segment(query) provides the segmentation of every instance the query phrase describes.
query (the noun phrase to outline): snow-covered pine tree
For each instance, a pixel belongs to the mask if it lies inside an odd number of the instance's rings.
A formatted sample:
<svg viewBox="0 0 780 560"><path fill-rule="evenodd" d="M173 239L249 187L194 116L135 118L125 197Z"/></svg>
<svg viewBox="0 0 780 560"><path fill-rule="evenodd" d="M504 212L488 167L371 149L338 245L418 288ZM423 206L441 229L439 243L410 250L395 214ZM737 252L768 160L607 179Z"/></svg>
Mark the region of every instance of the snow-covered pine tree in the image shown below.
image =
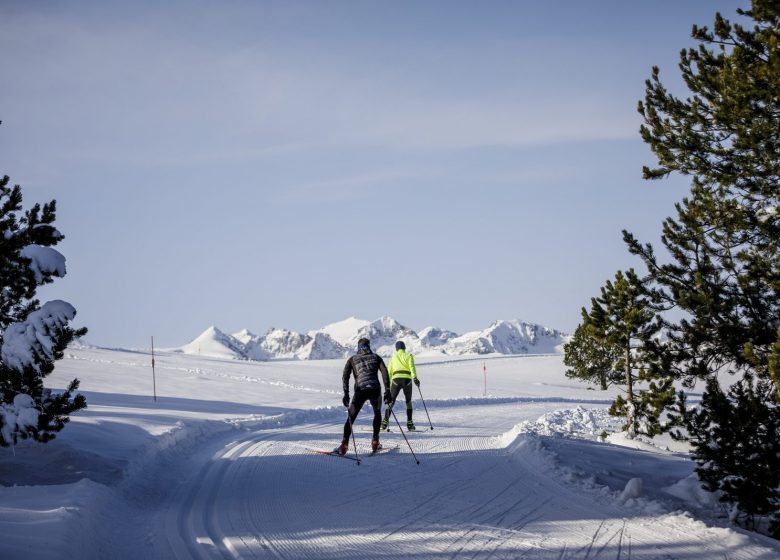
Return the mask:
<svg viewBox="0 0 780 560"><path fill-rule="evenodd" d="M56 300L43 305L35 298L37 288L65 275L65 257L53 248L64 238L53 225L56 215L56 201L42 205L36 204L28 210L22 211L22 193L19 185L9 186L10 180L6 175L0 182L0 446L9 446L21 438L30 437L42 442L49 441L68 421L69 414L86 406L86 399L76 392L79 382L75 378L64 392L56 393L44 388L43 379L53 371L55 361L62 358L65 348L74 338L86 334L86 329L72 329L68 325L77 312L69 303Z"/></svg>
<svg viewBox="0 0 780 560"><path fill-rule="evenodd" d="M625 428L630 435L642 434L653 435L661 431L660 416L665 406L673 400L674 394L670 381L649 376L649 361L653 358L644 351L646 345L658 331L659 327L652 302L644 290L643 282L632 268L625 273L618 271L613 281L608 280L602 288L600 297L592 298L590 312L583 307L582 313L583 321L581 326L585 335L593 339L596 345L615 355L615 360L609 367L611 376L621 371L622 377L621 385L627 396L618 395L610 409L610 414L627 418ZM605 363L590 363L588 368L604 367ZM643 382L650 382L648 387Z"/></svg>
<svg viewBox="0 0 780 560"><path fill-rule="evenodd" d="M673 378L690 387L698 379L708 380L703 406L711 417L771 418L776 406L760 392L761 398L750 396L749 385L770 380L775 383L775 399L780 393L780 132L780 4L775 0L752 0L750 10L737 10L739 15L751 20L748 25L733 24L716 13L714 28L693 26L692 35L700 47L682 50L679 67L689 92L684 98L673 95L662 85L658 68L654 68L639 110L645 120L640 133L659 160L656 168L644 167L645 179L659 179L675 172L692 177L691 194L676 206L676 217L664 221L662 242L672 258L666 263L660 262L651 245L638 242L631 233L623 232L630 251L642 258L650 274L649 290L654 299L676 314L663 314L665 342L651 343L647 350L656 353L655 373ZM683 413L678 416L686 422L696 454L700 464L699 474L707 484L724 490L724 500L742 508L747 504L741 491L728 481L734 478L749 480L754 476L752 461L732 460L745 443L750 424L720 431L702 428L697 416ZM725 398L713 378L728 371L740 379ZM769 430L758 430L748 436L762 439L767 449L776 443ZM776 503L767 483L755 485L765 504ZM721 452L709 455L709 447L716 446ZM743 407L753 410L746 417Z"/></svg>

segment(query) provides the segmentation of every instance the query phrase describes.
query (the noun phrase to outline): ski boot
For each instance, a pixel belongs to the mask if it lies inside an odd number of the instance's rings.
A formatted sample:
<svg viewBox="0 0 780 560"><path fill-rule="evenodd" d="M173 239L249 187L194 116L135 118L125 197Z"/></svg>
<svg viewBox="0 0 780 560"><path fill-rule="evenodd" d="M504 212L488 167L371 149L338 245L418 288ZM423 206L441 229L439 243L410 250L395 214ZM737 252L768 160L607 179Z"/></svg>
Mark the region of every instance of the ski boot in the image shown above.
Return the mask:
<svg viewBox="0 0 780 560"><path fill-rule="evenodd" d="M374 438L376 439L372 439L371 444L372 453L376 453L378 450L382 448L378 438Z"/></svg>
<svg viewBox="0 0 780 560"><path fill-rule="evenodd" d="M336 452L340 455L344 455L348 452L349 441L350 440L346 439L342 441L340 446L336 449Z"/></svg>
<svg viewBox="0 0 780 560"><path fill-rule="evenodd" d="M384 418L381 423L380 430L383 431L389 431L388 428L389 423L387 418Z"/></svg>
<svg viewBox="0 0 780 560"><path fill-rule="evenodd" d="M407 423L407 430L410 431L416 431L416 428L412 420L408 420Z"/></svg>

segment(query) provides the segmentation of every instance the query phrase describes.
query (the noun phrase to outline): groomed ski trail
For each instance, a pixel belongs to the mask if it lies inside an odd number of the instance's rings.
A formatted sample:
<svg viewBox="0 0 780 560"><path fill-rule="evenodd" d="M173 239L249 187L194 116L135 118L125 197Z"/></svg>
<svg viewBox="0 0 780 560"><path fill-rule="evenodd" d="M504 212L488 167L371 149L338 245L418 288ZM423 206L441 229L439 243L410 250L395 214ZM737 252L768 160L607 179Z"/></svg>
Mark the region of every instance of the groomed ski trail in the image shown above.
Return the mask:
<svg viewBox="0 0 780 560"><path fill-rule="evenodd" d="M422 464L416 465L399 433L383 434L383 442L399 449L358 465L351 461L341 461L309 452L307 448L330 448L340 440L341 421L334 421L220 435L186 460L190 468L181 484L161 503L160 510L145 521L145 548L134 550L146 558L208 559L257 558L302 559L372 558L575 559L697 559L768 560L777 558L777 549L764 545L760 538L725 529L710 528L682 513L648 514L621 506L607 493L599 493L564 481L536 437L523 433L507 447L499 447L497 434L472 425L492 407L486 405L479 410L437 408L437 416L447 429L423 433L410 441ZM358 452L368 457L370 437L358 435ZM114 535L112 540L121 545L121 537Z"/></svg>

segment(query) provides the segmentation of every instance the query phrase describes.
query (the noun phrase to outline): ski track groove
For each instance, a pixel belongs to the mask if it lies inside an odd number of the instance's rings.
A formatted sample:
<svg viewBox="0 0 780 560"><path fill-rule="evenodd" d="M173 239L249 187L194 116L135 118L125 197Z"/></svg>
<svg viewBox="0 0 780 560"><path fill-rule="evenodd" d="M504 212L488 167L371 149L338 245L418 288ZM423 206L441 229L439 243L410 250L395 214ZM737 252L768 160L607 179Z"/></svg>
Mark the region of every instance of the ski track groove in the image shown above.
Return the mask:
<svg viewBox="0 0 780 560"><path fill-rule="evenodd" d="M620 560L622 554L623 546L623 542L624 532L626 529L626 522L627 521L623 520L623 525L621 529L620 528L620 533L618 545L617 555L616 560Z"/></svg>
<svg viewBox="0 0 780 560"><path fill-rule="evenodd" d="M329 449L329 440L340 440L341 420L312 423L215 436L199 455L186 458L194 462L191 475L161 501L163 525L157 541L167 548L154 553L156 558L211 560L215 558L331 559L349 557L472 558L482 560L530 558L537 560L602 560L608 556L620 560L635 558L637 542L647 547L636 559L730 557L720 537L713 538L704 527L683 522L674 514L626 518L626 510L602 495L594 495L560 478L525 439L505 449L497 448L495 435L473 435L476 428L452 426L446 433L428 431L408 438L422 465L416 465L399 432L384 435L385 445L398 445L398 451L359 465L310 453L307 448ZM755 545L752 554L732 547L734 560L771 557L755 554ZM563 534L545 527L546 523L558 520L568 529ZM368 441L358 437L358 452L367 451Z"/></svg>
<svg viewBox="0 0 780 560"><path fill-rule="evenodd" d="M599 534L605 523L605 520L601 520L601 521L596 529L595 533L592 534L589 544L584 547L585 551L585 555L584 560L590 560L590 553Z"/></svg>
<svg viewBox="0 0 780 560"><path fill-rule="evenodd" d="M612 533L604 542L595 554L594 558L600 558L601 554L610 543L622 534L625 524L624 526ZM619 559L619 552L618 557Z"/></svg>

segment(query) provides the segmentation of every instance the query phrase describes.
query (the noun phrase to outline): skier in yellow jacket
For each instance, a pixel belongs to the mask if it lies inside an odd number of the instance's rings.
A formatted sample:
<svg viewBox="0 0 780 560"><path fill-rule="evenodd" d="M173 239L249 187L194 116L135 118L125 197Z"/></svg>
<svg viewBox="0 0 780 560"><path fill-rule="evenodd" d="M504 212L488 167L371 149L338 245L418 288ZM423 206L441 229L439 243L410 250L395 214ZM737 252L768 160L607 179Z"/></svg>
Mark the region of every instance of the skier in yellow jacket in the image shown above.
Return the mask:
<svg viewBox="0 0 780 560"><path fill-rule="evenodd" d="M395 403L398 393L403 389L406 402L407 420L407 429L414 432L415 428L412 417L413 410L412 405L412 383L419 386L420 382L417 376L413 355L406 352L405 342L399 340L395 345L396 351L389 361L388 368L390 383L390 401L385 411L384 418L381 425L382 430L387 430L391 411Z"/></svg>

